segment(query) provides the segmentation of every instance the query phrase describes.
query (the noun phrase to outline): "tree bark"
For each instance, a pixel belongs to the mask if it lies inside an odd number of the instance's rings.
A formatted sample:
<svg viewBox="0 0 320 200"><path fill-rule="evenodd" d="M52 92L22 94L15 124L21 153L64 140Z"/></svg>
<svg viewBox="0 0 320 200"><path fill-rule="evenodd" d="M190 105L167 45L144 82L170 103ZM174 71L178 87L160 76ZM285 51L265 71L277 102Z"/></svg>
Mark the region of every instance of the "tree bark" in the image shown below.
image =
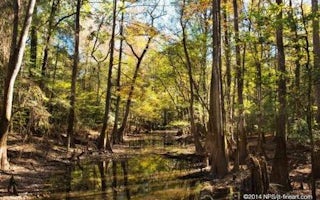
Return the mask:
<svg viewBox="0 0 320 200"><path fill-rule="evenodd" d="M9 125L11 120L13 99L13 94L15 81L20 70L24 53L29 30L31 25L33 12L37 0L30 0L28 4L28 8L26 14L24 23L21 32L17 45L14 52L10 56L10 61L8 67L6 78L4 85L4 92L1 117L0 126L0 169L4 170L8 168L9 164L7 158L7 138L9 130ZM14 35L12 37L12 44L15 44L16 39L18 36L18 31L13 31ZM15 5L19 5L19 0L15 1ZM18 26L14 23L13 25L14 29ZM18 23L18 19L15 19L15 22Z"/></svg>
<svg viewBox="0 0 320 200"><path fill-rule="evenodd" d="M107 84L106 96L105 105L105 111L103 124L99 139L99 149L105 150L106 149L110 152L112 152L112 148L111 148L109 135L107 131L108 123L109 119L109 115L111 100L112 77L113 66L114 62L114 52L115 34L116 18L117 0L113 0L113 16L112 29L112 33L110 43L110 55L109 66Z"/></svg>
<svg viewBox="0 0 320 200"><path fill-rule="evenodd" d="M257 157L250 155L247 160L247 165L250 171L250 176L251 186L249 190L250 193L255 194L265 194L268 192L269 186L269 180L268 176L267 163L264 157Z"/></svg>
<svg viewBox="0 0 320 200"><path fill-rule="evenodd" d="M114 124L112 132L113 143L118 144L123 141L123 136L118 134L118 130L119 114L121 98L120 94L121 88L121 75L122 65L122 61L123 39L123 29L124 15L124 11L121 12L120 31L120 37L119 56L118 64L117 79L116 85L117 87L117 95L115 113L115 117ZM124 0L122 0L122 5L124 5Z"/></svg>
<svg viewBox="0 0 320 200"><path fill-rule="evenodd" d="M42 89L44 86L44 80L46 76L46 72L48 63L49 49L53 29L54 25L54 20L58 6L60 2L60 0L53 0L52 3L49 19L48 21L49 21L47 33L43 55L42 63L41 68L41 72L42 78L40 86Z"/></svg>
<svg viewBox="0 0 320 200"><path fill-rule="evenodd" d="M226 155L225 144L225 137L223 127L222 107L221 74L221 45L220 22L220 0L212 0L213 16L213 51L212 74L211 80L210 95L210 105L209 116L207 145L209 149L209 153L211 164L211 173L217 177L223 177L227 174L228 170L228 163Z"/></svg>
<svg viewBox="0 0 320 200"><path fill-rule="evenodd" d="M76 91L77 75L79 59L79 53L80 23L80 16L81 0L77 0L76 12L75 21L75 31L74 40L75 40L73 64L72 73L70 101L70 107L68 119L67 137L68 137L67 145L67 149L74 146L74 129L76 121L75 118L75 113L76 95Z"/></svg>
<svg viewBox="0 0 320 200"><path fill-rule="evenodd" d="M29 68L29 74L32 78L33 74L33 70L35 70L37 66L37 55L38 43L37 26L37 22L34 21L36 20L33 20L33 22L31 26L30 37L30 61L31 65ZM34 19L37 17L37 6L35 6L34 11Z"/></svg>
<svg viewBox="0 0 320 200"><path fill-rule="evenodd" d="M238 116L237 137L237 156L235 164L237 166L239 166L239 164L243 164L246 158L247 154L247 150L246 148L247 144L246 137L244 129L244 119L243 112L244 108L243 101L243 87L244 83L243 76L243 70L241 64L240 46L239 29L238 4L237 0L233 0L234 18L235 43L236 69L237 85L238 107Z"/></svg>
<svg viewBox="0 0 320 200"><path fill-rule="evenodd" d="M224 49L225 57L226 73L225 71L226 81L225 90L226 102L225 106L226 108L226 130L231 136L233 133L233 111L231 103L231 90L232 92L231 86L232 78L231 73L232 69L231 64L231 52L230 39L231 35L229 31L228 21L227 0L224 0L223 3L224 4L223 9L223 19L224 39Z"/></svg>
<svg viewBox="0 0 320 200"><path fill-rule="evenodd" d="M282 185L284 190L289 190L290 186L288 170L288 165L286 149L286 129L287 117L286 110L287 112L286 105L286 74L285 57L283 41L283 26L281 21L282 19L282 9L277 16L277 19L279 23L276 29L276 41L278 53L277 57L278 71L279 76L278 83L278 97L279 103L277 116L276 133L276 147L274 159L272 167L271 181L280 185ZM282 0L276 0L278 6L282 6Z"/></svg>

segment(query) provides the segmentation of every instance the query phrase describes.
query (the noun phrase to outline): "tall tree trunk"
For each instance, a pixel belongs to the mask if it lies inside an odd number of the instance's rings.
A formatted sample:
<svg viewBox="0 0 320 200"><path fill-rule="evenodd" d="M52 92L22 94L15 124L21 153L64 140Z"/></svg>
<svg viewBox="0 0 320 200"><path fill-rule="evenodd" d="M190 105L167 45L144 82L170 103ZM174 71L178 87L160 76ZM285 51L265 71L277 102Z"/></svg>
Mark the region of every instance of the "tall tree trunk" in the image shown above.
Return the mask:
<svg viewBox="0 0 320 200"><path fill-rule="evenodd" d="M315 174L317 169L315 167L315 148L313 132L312 125L312 117L313 119L312 112L312 94L313 76L312 69L310 65L311 55L310 57L309 42L308 38L309 35L307 23L306 18L304 14L303 4L303 0L302 0L300 5L303 22L303 26L305 33L305 38L304 36L306 47L305 45L305 49L307 56L307 60L306 64L307 76L308 83L307 84L307 93L306 91L307 97L307 108L306 110L307 120L309 135L311 143L311 189L313 200L317 200L316 189L317 191L316 184L316 179Z"/></svg>
<svg viewBox="0 0 320 200"><path fill-rule="evenodd" d="M9 165L7 157L7 138L9 130L9 125L11 120L13 99L13 94L15 81L20 70L24 53L29 30L31 25L33 12L37 0L30 0L28 4L28 8L26 14L25 19L18 42L16 43L18 36L17 26L19 20L16 18L14 19L13 30L14 35L12 35L12 44L18 44L12 47L16 47L15 50L11 51L10 59L6 76L6 79L4 85L4 92L1 117L0 126L0 169L4 170L8 168ZM19 10L19 0L16 0L14 3L15 10Z"/></svg>
<svg viewBox="0 0 320 200"><path fill-rule="evenodd" d="M212 0L213 18L213 51L212 72L210 92L210 108L209 113L208 134L207 145L209 149L210 158L211 164L211 170L212 174L218 177L222 177L226 175L228 171L228 163L226 154L225 143L225 137L223 127L223 119L222 114L223 110L222 105L221 77L221 45L220 22L220 0Z"/></svg>
<svg viewBox="0 0 320 200"><path fill-rule="evenodd" d="M286 110L287 112L286 105L286 73L285 58L283 40L283 25L281 21L282 19L282 7L277 17L279 23L276 29L276 41L278 53L277 61L279 78L278 81L278 97L279 103L277 116L276 133L276 147L274 159L272 167L271 180L273 182L283 186L286 190L290 189L290 185L288 171L288 165L286 149L286 133L287 115ZM277 6L282 6L282 0L276 0Z"/></svg>
<svg viewBox="0 0 320 200"><path fill-rule="evenodd" d="M180 22L182 29L182 43L185 56L188 73L189 83L190 94L189 95L189 104L190 124L191 134L193 135L195 147L195 151L198 155L199 154L203 153L203 148L200 141L200 135L195 126L194 106L194 93L193 80L192 65L190 56L188 50L187 45L186 22L183 21L185 5L185 0L183 2L183 6L181 11Z"/></svg>
<svg viewBox="0 0 320 200"><path fill-rule="evenodd" d="M312 0L312 11L313 15L312 22L312 28L313 44L313 48L314 66L316 74L315 89L315 96L316 104L318 108L317 110L316 117L315 117L318 124L320 123L320 47L319 28L319 24L318 5L318 0Z"/></svg>
<svg viewBox="0 0 320 200"><path fill-rule="evenodd" d="M124 15L124 11L122 10L121 14L120 29L120 36L119 55L118 65L117 76L117 80L116 84L117 90L117 96L116 103L114 124L112 132L113 143L119 144L119 143L123 141L123 136L118 134L118 130L119 114L121 98L120 94L121 88L121 81L122 61L123 39L123 29ZM124 5L124 0L122 0L122 5ZM124 9L125 8L120 8L123 9Z"/></svg>
<svg viewBox="0 0 320 200"><path fill-rule="evenodd" d="M255 59L256 73L255 82L256 94L257 102L256 100L257 112L257 117L258 145L258 151L265 155L265 151L263 147L263 145L265 142L265 135L263 131L262 130L263 114L262 103L262 66L261 62L263 61L264 57L264 46L263 42L259 43L255 43L254 46L254 50L255 56L254 54ZM259 12L260 10L261 1L259 0L256 5L254 5L255 1L256 0L252 0L251 2L252 6L256 7ZM261 36L261 25L258 25L257 30L259 39ZM259 45L260 47L260 52L259 49Z"/></svg>
<svg viewBox="0 0 320 200"><path fill-rule="evenodd" d="M73 62L71 86L70 103L70 107L68 119L67 137L68 137L67 145L67 149L75 145L73 139L74 135L74 129L76 121L75 118L75 113L76 95L76 91L77 75L79 59L79 51L80 21L80 16L81 0L77 0L76 12L75 21L75 33L74 38L75 42L74 51L74 55Z"/></svg>
<svg viewBox="0 0 320 200"><path fill-rule="evenodd" d="M48 62L49 51L51 38L54 25L54 21L57 10L60 3L60 0L52 0L52 4L50 13L48 26L44 49L42 62L41 69L41 75L42 77L40 87L43 88L44 86L44 80L46 76L46 73Z"/></svg>
<svg viewBox="0 0 320 200"><path fill-rule="evenodd" d="M9 67L7 67L6 73L9 73L10 70L10 66L14 65L15 60L15 53L16 55L19 49L18 45L19 29L19 24L20 16L19 18L20 3L21 5L20 0L14 0L13 5L14 16L13 23L12 35L10 49L9 66Z"/></svg>
<svg viewBox="0 0 320 200"><path fill-rule="evenodd" d="M262 121L263 117L262 108L262 70L261 61L263 58L263 44L259 45L261 46L260 59L257 59L256 62L256 84L257 102L258 112L257 110L258 130L258 143L259 141L258 147L261 151L262 152L264 151L262 146L265 141L265 137L263 132L262 131ZM259 47L255 46L256 55L258 58L258 48Z"/></svg>
<svg viewBox="0 0 320 200"><path fill-rule="evenodd" d="M35 18L37 18L37 6L35 6L34 11L34 19L31 26L30 37L30 61L31 65L29 68L29 75L32 76L33 76L33 70L35 70L37 66L37 55L38 43L37 26L37 22L35 22Z"/></svg>
<svg viewBox="0 0 320 200"><path fill-rule="evenodd" d="M292 38L293 45L295 52L296 57L294 61L295 65L294 76L295 74L294 85L294 98L293 119L301 118L302 112L301 107L301 101L300 96L301 98L300 91L300 70L301 66L300 62L303 58L299 42L299 36L300 38L298 31L299 31L295 17L294 9L293 5L292 0L290 0L289 3L290 7L290 11L288 13L291 23L290 28L291 26L291 32L294 33L293 40Z"/></svg>
<svg viewBox="0 0 320 200"><path fill-rule="evenodd" d="M202 36L201 43L201 55L202 53L200 60L200 75L199 86L198 90L197 87L195 83L193 83L196 90L196 92L199 96L200 101L202 102L201 105L202 111L200 115L200 121L203 126L204 126L205 130L207 130L207 126L208 116L207 112L208 110L208 99L209 93L208 95L207 81L208 83L207 74L207 60L208 48L207 43L208 45L209 31L209 19L210 15L207 9L205 9L201 15L201 27L203 38Z"/></svg>
<svg viewBox="0 0 320 200"><path fill-rule="evenodd" d="M116 16L117 4L117 0L113 0L113 10L112 33L110 43L110 53L109 66L107 84L106 96L105 105L105 111L103 124L99 139L99 149L105 150L106 149L110 152L112 152L109 135L107 129L108 125L110 108L111 100L112 77L113 66L114 62L114 52L115 36Z"/></svg>
<svg viewBox="0 0 320 200"><path fill-rule="evenodd" d="M245 160L247 155L246 146L247 144L246 137L244 129L244 122L243 109L244 111L243 104L243 81L244 83L243 76L243 70L241 64L240 44L239 31L238 2L237 0L233 0L234 18L235 43L235 47L236 53L235 51L236 61L236 69L237 85L238 107L238 115L237 136L237 156L235 164L237 167L240 164L244 163Z"/></svg>
<svg viewBox="0 0 320 200"><path fill-rule="evenodd" d="M231 83L232 79L231 72L231 55L230 38L231 36L229 30L228 21L228 17L227 4L228 4L227 0L224 0L223 3L224 4L223 9L223 19L224 39L224 46L225 60L226 70L225 74L226 78L225 92L226 100L226 106L225 104L226 110L226 132L232 135L233 133L232 113L233 113L231 102Z"/></svg>

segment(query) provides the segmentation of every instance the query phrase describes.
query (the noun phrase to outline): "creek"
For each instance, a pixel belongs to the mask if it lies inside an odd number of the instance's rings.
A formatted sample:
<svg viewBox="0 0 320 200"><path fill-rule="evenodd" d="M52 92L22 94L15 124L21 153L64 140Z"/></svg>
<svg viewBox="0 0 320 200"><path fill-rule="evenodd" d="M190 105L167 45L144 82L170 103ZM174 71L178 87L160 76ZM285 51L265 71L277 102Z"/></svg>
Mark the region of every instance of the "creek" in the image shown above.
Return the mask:
<svg viewBox="0 0 320 200"><path fill-rule="evenodd" d="M203 159L191 154L185 154L177 153L189 148L193 148L192 144L186 144L180 141L175 138L174 132L155 132L147 134L131 136L124 144L125 150L125 155L117 157L87 160L83 160L76 164L72 165L67 165L65 171L51 178L51 191L50 199L67 199L100 200L104 199L123 200L148 199L153 200L157 199L161 200L172 199L180 200L185 199L191 200L200 198L201 185L204 181L203 175L199 176L196 174L202 174L205 166Z"/></svg>

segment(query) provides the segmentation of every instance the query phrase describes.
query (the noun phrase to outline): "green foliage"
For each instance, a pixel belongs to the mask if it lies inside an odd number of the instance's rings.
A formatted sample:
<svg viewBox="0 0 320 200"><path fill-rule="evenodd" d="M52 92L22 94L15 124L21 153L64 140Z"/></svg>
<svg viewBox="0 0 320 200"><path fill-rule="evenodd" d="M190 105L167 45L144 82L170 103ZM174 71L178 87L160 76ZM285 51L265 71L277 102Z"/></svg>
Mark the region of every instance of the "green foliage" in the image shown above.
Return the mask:
<svg viewBox="0 0 320 200"><path fill-rule="evenodd" d="M18 90L16 95L19 100L19 104L14 108L15 112L12 120L14 128L18 130L21 134L28 134L30 133L43 135L49 131L51 127L50 121L49 120L51 116L46 106L48 99L40 88L32 82L27 80L22 80L19 85L22 89Z"/></svg>
<svg viewBox="0 0 320 200"><path fill-rule="evenodd" d="M184 128L189 127L190 123L188 121L184 120L176 120L171 122L170 121L169 127L182 128Z"/></svg>
<svg viewBox="0 0 320 200"><path fill-rule="evenodd" d="M96 93L94 92L81 92L78 96L77 101L77 105L78 115L79 121L82 125L94 128L96 128L102 125L104 112L104 102L98 102L97 100ZM111 123L114 120L110 120Z"/></svg>
<svg viewBox="0 0 320 200"><path fill-rule="evenodd" d="M65 99L62 99L58 97L56 98L52 98L48 103L48 107L50 107L51 114L52 114L51 118L51 122L56 125L57 123L60 126L56 127L56 130L61 131L63 131L67 124L68 115L68 111L70 107L70 106L69 102Z"/></svg>
<svg viewBox="0 0 320 200"><path fill-rule="evenodd" d="M241 105L245 115L247 128L255 132L261 115L262 120L260 129L265 132L274 132L275 128L277 85L278 78L276 62L277 56L275 28L283 24L287 72L288 99L287 114L294 119L297 114L295 107L299 99L301 110L305 110L306 92L306 66L307 62L305 33L304 33L301 8L304 8L307 30L311 33L311 21L315 16L311 14L309 5L295 5L291 8L286 4L279 6L275 3L264 1L253 1L244 6L239 15L241 53L246 50L242 57L244 65L244 105ZM150 20L144 17L153 9L148 5L141 6L143 1L125 1L125 5L118 4L118 15L121 9L125 14L123 39L132 44L139 56L148 36L154 36L157 42L151 44L141 66L133 95L130 117L142 123L149 122L161 124L164 120L164 113L167 114L169 127L188 127L190 90L185 54L182 44L181 27L177 24L173 30L163 30L162 17L155 18L155 28L146 23ZM40 1L38 5L37 17L34 23L37 27L38 40L37 53L37 67L30 69L30 46L28 42L24 62L23 79L18 86L19 90L15 95L15 111L12 125L21 132L31 131L44 133L52 127L66 128L69 108L71 67L73 60L73 38L74 16L70 15L74 12L74 2L61 1L53 21L56 23L63 18L52 31L47 71L45 77L40 73L52 1ZM99 5L85 1L81 9L81 34L79 68L77 80L76 117L80 125L96 128L100 127L103 121L104 107L104 97L108 67L107 62L109 48L112 1L101 1ZM208 110L209 80L211 76L211 36L210 1L187 1L183 18L185 23L187 49L190 56L195 93L194 98L195 120L203 124L207 122ZM121 95L120 116L121 120L127 96L130 90L136 59L128 45L124 41L121 75L121 91L117 92L115 88L120 36L116 34L116 49L114 59L113 83L110 120L110 127L114 121L115 101L117 94ZM229 91L232 101L225 104L226 113L235 113L234 120L240 107L237 103L237 89L234 52L233 11L231 2L225 2L226 21L222 25L222 35L228 34L232 78L229 90L223 85L225 97ZM4 47L0 49L0 70L4 71L8 60L11 20L7 19L0 22L1 36L0 40ZM308 135L303 115L289 125L290 137L304 138ZM295 79L296 58L299 58L300 70L300 92L294 87ZM226 79L226 57L222 61L222 78ZM180 16L180 7L169 14L177 20ZM261 81L261 99L258 99L258 82ZM317 80L320 75L319 71L313 71L313 79ZM257 76L257 65L261 66L261 80ZM277 16L283 8L283 20L277 20ZM3 9L8 16L12 14L9 8ZM5 73L0 73L0 79L3 83ZM297 37L294 32L293 28L297 28ZM32 72L32 76L28 77L28 71ZM227 56L223 51L221 56ZM121 19L119 14L117 20Z"/></svg>
<svg viewBox="0 0 320 200"><path fill-rule="evenodd" d="M291 132L287 135L291 138L298 140L300 142L304 142L309 141L310 138L308 126L307 122L304 119L300 118L295 120L294 121L292 125L291 124L292 128Z"/></svg>

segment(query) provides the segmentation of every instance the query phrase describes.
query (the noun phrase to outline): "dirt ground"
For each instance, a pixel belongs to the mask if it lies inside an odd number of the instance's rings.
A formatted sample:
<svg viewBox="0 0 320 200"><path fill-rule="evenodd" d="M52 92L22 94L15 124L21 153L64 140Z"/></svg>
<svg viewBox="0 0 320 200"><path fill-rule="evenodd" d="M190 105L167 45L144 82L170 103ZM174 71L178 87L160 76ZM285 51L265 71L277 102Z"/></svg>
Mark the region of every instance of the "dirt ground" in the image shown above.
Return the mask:
<svg viewBox="0 0 320 200"><path fill-rule="evenodd" d="M48 178L59 170L63 169L63 165L67 162L68 155L64 148L60 147L52 141L36 137L29 138L25 142L19 135L11 134L8 140L8 154L10 166L10 169L5 172L0 172L0 199L33 199L37 197L39 198L44 195L43 192L50 187L47 183ZM8 188L12 175L17 189L18 195L8 193Z"/></svg>
<svg viewBox="0 0 320 200"><path fill-rule="evenodd" d="M58 143L54 140L50 140L40 137L31 137L25 140L20 136L16 134L10 134L8 141L8 156L10 159L10 169L4 172L0 170L0 199L10 200L27 199L40 199L48 196L47 191L50 190L49 178L57 173L64 171L66 165L70 164L76 159L80 159L79 156L83 156L82 151L83 153L85 147L80 145L75 149L68 153L67 152L62 143ZM292 188L291 194L298 194L311 195L310 186L310 154L307 146L300 145L296 142L288 141L288 154L290 170L290 177ZM241 177L245 175L245 171L234 174L229 174L226 178L210 184L209 185L211 192L215 188L222 188L232 184L240 184L241 180ZM13 194L8 192L8 186L12 176L13 176L18 195ZM272 157L273 144L270 140L266 147L266 151L268 156ZM119 146L114 148L115 155L126 154L125 148ZM97 152L95 153L89 155L91 156L101 156L101 153ZM318 193L320 199L320 182L318 182ZM106 153L102 156L112 156ZM255 142L251 140L252 145L253 147ZM234 180L235 174L237 178ZM95 147L88 147L93 149Z"/></svg>

